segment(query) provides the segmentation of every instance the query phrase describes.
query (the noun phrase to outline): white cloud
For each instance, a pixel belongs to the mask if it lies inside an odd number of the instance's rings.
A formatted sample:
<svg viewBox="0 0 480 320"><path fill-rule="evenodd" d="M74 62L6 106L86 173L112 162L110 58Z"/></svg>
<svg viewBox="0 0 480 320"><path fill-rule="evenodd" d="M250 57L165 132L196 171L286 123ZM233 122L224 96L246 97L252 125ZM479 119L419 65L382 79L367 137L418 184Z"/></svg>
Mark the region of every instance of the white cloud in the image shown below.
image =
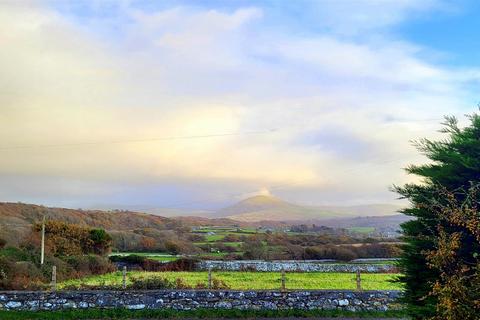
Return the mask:
<svg viewBox="0 0 480 320"><path fill-rule="evenodd" d="M385 38L376 41L347 39L330 32L314 35L300 35L281 32L263 25L264 11L260 8L242 8L228 12L208 9L176 8L148 13L126 5L116 9L131 19L121 25L122 33L108 39L103 31L82 26L49 9L3 4L0 13L0 40L3 44L0 53L0 105L0 146L28 146L180 136L279 129L275 132L259 135L243 135L217 138L67 147L35 148L2 150L0 161L0 176L57 177L65 184L71 179L77 185L97 185L89 189L96 194L114 182L132 186L144 183L194 183L199 194L205 194L205 185L214 193L237 193L271 188L286 197L303 200L307 194L313 202L324 202L337 197L348 198L355 202L392 199L395 195L385 196L391 182L401 183L407 179L399 168L418 156L409 143L410 139L435 135L437 119L446 113L463 113L468 84L479 77L477 70L449 70L419 58L423 49L413 44ZM353 14L331 2L322 3L323 10L345 16L345 25L371 29L398 23L408 12L432 8L433 2L418 7L417 2L384 2L369 2ZM305 135L319 130L348 131L337 143L359 145L372 156L366 160L353 153L341 155L300 141ZM378 22L372 22L364 16L380 10ZM46 183L46 187L60 192L58 183ZM82 188L71 188L66 196L71 197ZM32 195L38 184L24 187ZM102 28L101 20L94 23L95 28ZM18 199L23 196L17 185ZM334 29L345 30L341 24Z"/></svg>

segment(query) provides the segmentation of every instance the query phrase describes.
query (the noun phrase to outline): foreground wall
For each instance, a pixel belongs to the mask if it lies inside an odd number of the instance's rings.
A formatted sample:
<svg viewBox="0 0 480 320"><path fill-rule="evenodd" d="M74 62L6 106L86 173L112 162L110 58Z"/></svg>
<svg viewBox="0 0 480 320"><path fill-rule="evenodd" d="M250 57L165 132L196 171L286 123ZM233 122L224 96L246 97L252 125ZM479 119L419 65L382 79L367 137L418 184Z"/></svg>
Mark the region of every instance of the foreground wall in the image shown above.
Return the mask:
<svg viewBox="0 0 480 320"><path fill-rule="evenodd" d="M283 270L287 271L306 272L341 272L354 273L358 271L365 273L390 273L398 271L396 266L387 264L352 264L326 263L319 261L262 261L254 260L222 261L206 260L198 262L197 267L200 270L207 270L211 268L213 270L238 271L249 270L256 271L279 272Z"/></svg>
<svg viewBox="0 0 480 320"><path fill-rule="evenodd" d="M11 291L7 292L0 292L0 310L53 310L73 308L104 308L155 309L168 308L180 310L187 310L200 308L249 309L337 309L354 311L367 310L377 310L382 311L399 308L396 301L401 292L396 291L365 291L361 292L351 291L292 291L288 292L270 291L236 291L182 290L151 290L149 291L84 291L36 292Z"/></svg>

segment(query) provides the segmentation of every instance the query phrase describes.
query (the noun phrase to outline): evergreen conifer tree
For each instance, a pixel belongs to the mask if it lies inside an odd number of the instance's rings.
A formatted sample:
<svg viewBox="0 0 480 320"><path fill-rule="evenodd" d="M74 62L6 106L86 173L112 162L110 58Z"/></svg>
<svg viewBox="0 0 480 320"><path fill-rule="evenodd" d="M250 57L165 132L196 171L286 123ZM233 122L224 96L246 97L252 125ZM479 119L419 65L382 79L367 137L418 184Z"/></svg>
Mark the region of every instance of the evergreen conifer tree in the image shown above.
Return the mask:
<svg viewBox="0 0 480 320"><path fill-rule="evenodd" d="M399 279L405 286L404 301L410 314L416 319L422 319L430 317L435 314L437 299L432 293L433 285L440 277L438 270L429 266L427 253L435 249L440 229L450 232L461 232L462 227L447 225L443 226L445 219L441 218L440 213L433 209L432 202L444 203L448 201L440 196L438 190L445 190L459 197L457 201L462 202L466 192L456 192L460 190L468 190L472 184L480 183L480 115L475 114L468 116L469 125L460 129L456 117L446 117L442 131L447 135L446 139L438 141L423 139L416 143L417 149L425 155L431 162L421 165L411 165L406 170L409 174L413 174L423 178L421 183L405 185L394 189L403 197L410 201L411 207L403 210L403 213L414 218L401 226L403 235L404 250L399 264L403 274ZM467 263L476 264L474 252L478 252L477 243L468 232L462 239L459 259Z"/></svg>

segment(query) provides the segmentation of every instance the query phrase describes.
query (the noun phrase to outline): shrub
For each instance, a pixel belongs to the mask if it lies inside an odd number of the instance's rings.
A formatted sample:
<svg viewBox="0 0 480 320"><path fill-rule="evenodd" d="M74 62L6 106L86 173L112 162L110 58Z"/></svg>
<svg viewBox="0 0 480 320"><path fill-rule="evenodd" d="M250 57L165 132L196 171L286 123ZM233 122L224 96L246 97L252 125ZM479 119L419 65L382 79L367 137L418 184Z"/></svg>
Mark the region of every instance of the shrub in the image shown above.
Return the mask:
<svg viewBox="0 0 480 320"><path fill-rule="evenodd" d="M1 238L0 239L0 249L4 248L7 242L5 239Z"/></svg>
<svg viewBox="0 0 480 320"><path fill-rule="evenodd" d="M0 256L0 289L4 290L9 289L9 284L10 278L13 274L12 270L14 270L14 261L4 256Z"/></svg>
<svg viewBox="0 0 480 320"><path fill-rule="evenodd" d="M230 289L230 287L222 280L215 278L213 278L212 281L212 289L217 290L221 290Z"/></svg>
<svg viewBox="0 0 480 320"><path fill-rule="evenodd" d="M101 229L92 229L89 233L89 243L90 249L89 251L95 254L102 255L108 254L111 250L112 242L112 238L105 230Z"/></svg>
<svg viewBox="0 0 480 320"><path fill-rule="evenodd" d="M182 258L177 260L168 262L166 263L162 263L162 267L160 271L195 271L198 260L194 259Z"/></svg>
<svg viewBox="0 0 480 320"><path fill-rule="evenodd" d="M117 256L113 255L115 256L110 256L109 258L111 262L122 262L132 264L136 264L141 265L147 258L143 256L135 255Z"/></svg>
<svg viewBox="0 0 480 320"><path fill-rule="evenodd" d="M2 276L4 279L0 281L0 287L5 290L27 290L25 289L33 290L42 288L45 280L41 271L35 265L30 262L18 262L8 261L2 260L0 264L2 264L2 270L9 270L3 272Z"/></svg>
<svg viewBox="0 0 480 320"><path fill-rule="evenodd" d="M0 250L0 256L3 256L8 257L14 260L21 261L29 260L30 256L31 258L31 253L16 247L12 247L8 246Z"/></svg>
<svg viewBox="0 0 480 320"><path fill-rule="evenodd" d="M116 267L112 264L111 264L109 260L101 256L95 255L88 255L89 268L90 274L102 274L115 271Z"/></svg>
<svg viewBox="0 0 480 320"><path fill-rule="evenodd" d="M163 289L171 289L175 288L175 284L170 281L169 280L162 277L150 277L146 278L140 277L138 278L134 278L133 277L132 282L128 287L129 289L138 290L142 290Z"/></svg>

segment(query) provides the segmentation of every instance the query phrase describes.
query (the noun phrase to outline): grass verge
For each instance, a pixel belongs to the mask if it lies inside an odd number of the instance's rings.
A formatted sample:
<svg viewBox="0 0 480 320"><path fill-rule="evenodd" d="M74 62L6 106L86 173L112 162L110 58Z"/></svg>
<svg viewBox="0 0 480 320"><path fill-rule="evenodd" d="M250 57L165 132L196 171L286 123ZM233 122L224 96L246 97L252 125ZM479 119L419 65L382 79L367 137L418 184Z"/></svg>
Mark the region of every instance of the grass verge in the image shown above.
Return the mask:
<svg viewBox="0 0 480 320"><path fill-rule="evenodd" d="M334 310L301 310L297 309L287 310L247 310L225 309L202 309L183 311L169 309L155 310L137 310L137 311L122 309L86 309L84 310L41 311L36 312L30 311L0 311L0 319L5 320L36 319L137 319L174 318L180 319L185 318L209 319L218 318L286 318L290 317L305 318L338 318L342 317L357 318L406 318L404 311L383 311L385 312L374 311L354 312Z"/></svg>

